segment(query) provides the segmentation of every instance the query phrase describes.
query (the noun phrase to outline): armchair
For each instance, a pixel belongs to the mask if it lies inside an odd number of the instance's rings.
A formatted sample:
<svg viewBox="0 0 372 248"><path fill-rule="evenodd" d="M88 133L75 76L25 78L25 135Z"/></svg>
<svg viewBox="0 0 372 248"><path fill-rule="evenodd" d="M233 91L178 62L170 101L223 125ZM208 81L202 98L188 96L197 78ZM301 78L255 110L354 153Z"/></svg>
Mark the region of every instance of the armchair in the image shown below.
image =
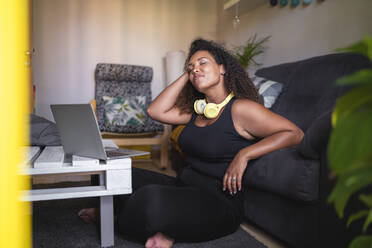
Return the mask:
<svg viewBox="0 0 372 248"><path fill-rule="evenodd" d="M151 67L131 65L98 63L96 67L95 74L96 87L95 88L95 100L91 101L92 106L95 108L97 117L98 124L104 138L110 138L119 146L146 145L160 145L160 159L159 168L164 169L168 167L168 139L170 132L170 126L161 124L153 120L146 114L146 110L152 100L151 91L151 84L153 72Z"/></svg>

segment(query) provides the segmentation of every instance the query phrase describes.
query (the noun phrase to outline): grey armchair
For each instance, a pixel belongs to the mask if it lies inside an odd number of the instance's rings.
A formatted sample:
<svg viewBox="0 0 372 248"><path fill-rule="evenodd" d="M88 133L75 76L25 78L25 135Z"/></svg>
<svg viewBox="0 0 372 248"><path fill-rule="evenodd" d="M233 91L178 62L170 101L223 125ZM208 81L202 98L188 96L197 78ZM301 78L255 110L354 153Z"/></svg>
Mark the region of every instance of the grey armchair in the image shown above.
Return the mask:
<svg viewBox="0 0 372 248"><path fill-rule="evenodd" d="M151 84L153 73L152 67L143 66L116 64L99 63L96 67L95 74L96 87L95 88L95 101L91 102L96 109L98 124L104 138L110 138L119 146L146 145L160 145L160 162L158 166L163 169L168 167L168 140L170 132L170 126L161 124L153 120L146 114L146 110L152 100L151 89Z"/></svg>

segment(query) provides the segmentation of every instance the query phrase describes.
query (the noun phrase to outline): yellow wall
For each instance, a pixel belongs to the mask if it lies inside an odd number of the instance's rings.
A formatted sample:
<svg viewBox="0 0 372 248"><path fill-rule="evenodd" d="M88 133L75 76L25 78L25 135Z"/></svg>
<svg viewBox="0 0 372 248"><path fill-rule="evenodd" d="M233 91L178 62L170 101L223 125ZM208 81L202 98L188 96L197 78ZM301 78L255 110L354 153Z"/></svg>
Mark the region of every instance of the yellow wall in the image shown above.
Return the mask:
<svg viewBox="0 0 372 248"><path fill-rule="evenodd" d="M0 247L19 247L25 248L30 247L31 242L30 227L30 208L28 203L19 202L20 190L28 188L28 177L21 177L18 173L18 166L21 161L21 151L20 146L27 143L28 131L28 121L27 117L29 98L29 79L30 67L26 64L30 57L26 53L29 47L29 13L30 2L27 0L0 0L0 28L1 32L0 47L0 148Z"/></svg>

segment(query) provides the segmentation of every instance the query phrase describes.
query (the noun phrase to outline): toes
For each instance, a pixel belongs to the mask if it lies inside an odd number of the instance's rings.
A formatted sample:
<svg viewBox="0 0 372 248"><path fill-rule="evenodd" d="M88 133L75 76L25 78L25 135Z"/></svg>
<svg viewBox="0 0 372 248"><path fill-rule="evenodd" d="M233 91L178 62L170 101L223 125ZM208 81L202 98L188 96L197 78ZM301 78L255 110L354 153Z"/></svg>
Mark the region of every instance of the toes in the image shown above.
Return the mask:
<svg viewBox="0 0 372 248"><path fill-rule="evenodd" d="M174 240L159 232L155 235L153 236L155 244L154 245L152 248L169 248L173 246Z"/></svg>
<svg viewBox="0 0 372 248"><path fill-rule="evenodd" d="M79 218L80 217L88 215L86 214L87 210L85 209L81 209L78 213Z"/></svg>
<svg viewBox="0 0 372 248"><path fill-rule="evenodd" d="M95 213L95 209L93 208L86 208L88 209L83 209L78 212L78 216L85 222L89 224L95 223L96 219Z"/></svg>
<svg viewBox="0 0 372 248"><path fill-rule="evenodd" d="M170 238L159 232L153 236L147 239L145 246L147 248L171 248L174 242L174 240Z"/></svg>
<svg viewBox="0 0 372 248"><path fill-rule="evenodd" d="M78 213L78 216L92 215L95 214L95 208L83 208L85 209L81 209Z"/></svg>
<svg viewBox="0 0 372 248"><path fill-rule="evenodd" d="M150 238L146 241L145 248L153 248L155 244L155 239L154 241L153 237Z"/></svg>

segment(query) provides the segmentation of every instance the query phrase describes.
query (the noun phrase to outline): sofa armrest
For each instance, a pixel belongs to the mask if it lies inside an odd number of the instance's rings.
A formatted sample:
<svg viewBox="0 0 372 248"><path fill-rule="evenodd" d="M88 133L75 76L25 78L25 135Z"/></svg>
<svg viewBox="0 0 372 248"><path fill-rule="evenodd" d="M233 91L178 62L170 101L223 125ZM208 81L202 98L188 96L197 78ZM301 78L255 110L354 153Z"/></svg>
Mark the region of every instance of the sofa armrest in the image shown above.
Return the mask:
<svg viewBox="0 0 372 248"><path fill-rule="evenodd" d="M298 147L298 151L307 158L314 159L319 159L323 151L326 150L331 130L331 121L332 111L330 110L321 115L316 119L312 123L306 131L304 137L302 141Z"/></svg>
<svg viewBox="0 0 372 248"><path fill-rule="evenodd" d="M248 163L244 176L244 181L245 187L255 187L259 189L275 193L288 198L303 202L312 202L318 200L319 196L319 160L306 159L293 147L274 151Z"/></svg>

